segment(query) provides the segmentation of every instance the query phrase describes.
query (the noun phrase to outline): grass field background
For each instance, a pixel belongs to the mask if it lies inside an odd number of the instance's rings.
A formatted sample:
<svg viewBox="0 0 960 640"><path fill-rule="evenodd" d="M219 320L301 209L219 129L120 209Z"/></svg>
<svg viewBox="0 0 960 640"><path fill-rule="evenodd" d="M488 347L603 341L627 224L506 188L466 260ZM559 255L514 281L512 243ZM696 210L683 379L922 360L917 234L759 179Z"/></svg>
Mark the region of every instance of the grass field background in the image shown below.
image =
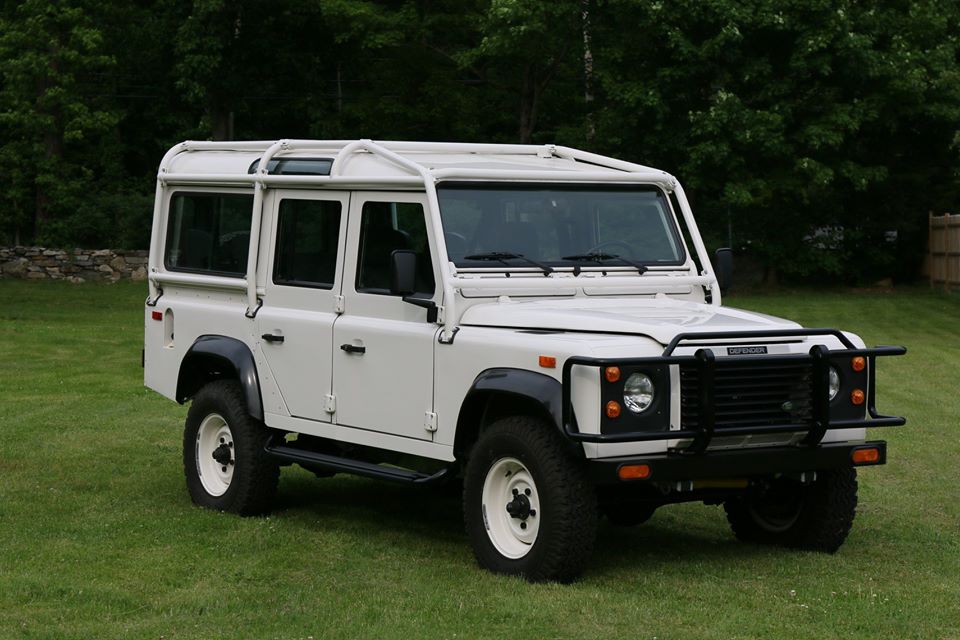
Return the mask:
<svg viewBox="0 0 960 640"><path fill-rule="evenodd" d="M246 519L194 508L183 486L180 438L185 409L142 387L141 357L144 286L0 282L0 638L840 638L960 638L960 297L919 289L894 292L797 292L731 297L727 304L789 317L809 326L834 326L859 332L868 344L905 344L909 355L880 361L879 409L908 417L908 426L871 432L889 441L889 464L860 472L860 504L853 531L842 549L833 556L746 545L732 539L721 508L690 504L663 508L643 527L619 530L602 522L595 555L582 581L572 585L533 585L479 571L466 542L458 497L349 477L320 480L295 467L283 470L277 508L271 517Z"/></svg>

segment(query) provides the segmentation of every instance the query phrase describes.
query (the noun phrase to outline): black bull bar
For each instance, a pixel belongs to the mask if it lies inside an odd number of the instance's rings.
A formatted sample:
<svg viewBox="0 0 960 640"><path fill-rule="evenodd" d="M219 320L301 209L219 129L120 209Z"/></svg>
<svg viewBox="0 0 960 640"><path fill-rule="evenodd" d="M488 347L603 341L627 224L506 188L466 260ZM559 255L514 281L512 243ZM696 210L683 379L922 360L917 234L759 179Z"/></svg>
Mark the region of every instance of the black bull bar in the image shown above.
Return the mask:
<svg viewBox="0 0 960 640"><path fill-rule="evenodd" d="M566 436L576 441L595 443L614 443L685 439L693 440L682 452L699 453L705 451L715 434L723 436L739 436L807 431L802 444L816 447L829 429L900 426L906 423L905 418L880 414L876 408L876 358L880 356L898 356L906 353L906 348L897 346L881 346L863 349L858 348L842 333L833 329L798 329L745 332L684 333L677 336L669 343L661 356L641 358L605 358L571 357L564 362L562 373L562 421ZM634 431L623 433L581 433L577 426L571 402L571 374L573 366L604 367L661 366L683 364L693 365L699 374L698 397L698 421L695 429ZM757 339L794 338L803 339L817 336L831 336L837 338L845 348L834 351L823 345L816 344L806 353L775 355L725 356L722 363L751 364L787 364L810 363L812 375L812 418L804 424L772 424L726 427L716 431L714 373L717 367L717 358L710 348L699 348L694 355L678 356L672 354L683 342L694 342L696 346L714 340L734 341L716 347L739 346L747 339L755 346ZM830 420L829 373L831 358L864 356L867 360L868 387L865 402L868 419Z"/></svg>

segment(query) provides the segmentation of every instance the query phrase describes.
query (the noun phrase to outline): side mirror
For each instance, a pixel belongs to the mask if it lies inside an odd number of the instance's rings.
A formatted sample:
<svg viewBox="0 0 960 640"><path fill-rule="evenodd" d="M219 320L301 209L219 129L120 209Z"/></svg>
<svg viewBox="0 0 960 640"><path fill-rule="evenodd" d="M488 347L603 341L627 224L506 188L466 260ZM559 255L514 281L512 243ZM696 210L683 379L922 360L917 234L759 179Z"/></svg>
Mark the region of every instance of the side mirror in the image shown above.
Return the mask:
<svg viewBox="0 0 960 640"><path fill-rule="evenodd" d="M431 323L437 322L438 316L438 309L436 303L431 299L416 298L412 295L416 290L417 254L410 250L396 250L391 253L390 268L391 282L391 294L402 296L402 300L406 303L427 309L427 321Z"/></svg>
<svg viewBox="0 0 960 640"><path fill-rule="evenodd" d="M729 248L721 248L716 250L714 260L714 267L719 286L721 293L726 293L732 284L733 270L733 251Z"/></svg>
<svg viewBox="0 0 960 640"><path fill-rule="evenodd" d="M390 288L391 294L405 296L414 293L416 289L416 278L417 256L415 252L410 250L396 250L391 253L390 272L391 278L390 283Z"/></svg>

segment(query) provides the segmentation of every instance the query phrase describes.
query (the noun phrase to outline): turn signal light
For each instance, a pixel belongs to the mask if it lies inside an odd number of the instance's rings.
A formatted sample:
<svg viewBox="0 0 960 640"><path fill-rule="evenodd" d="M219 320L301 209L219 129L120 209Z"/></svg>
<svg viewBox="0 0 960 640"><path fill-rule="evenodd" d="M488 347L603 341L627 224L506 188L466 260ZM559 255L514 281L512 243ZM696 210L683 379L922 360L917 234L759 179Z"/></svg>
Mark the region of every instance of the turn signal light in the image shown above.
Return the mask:
<svg viewBox="0 0 960 640"><path fill-rule="evenodd" d="M618 381L621 376L621 371L619 367L613 366L605 368L604 372L605 378L607 382L614 383Z"/></svg>
<svg viewBox="0 0 960 640"><path fill-rule="evenodd" d="M539 358L539 365L544 368L556 368L556 357L540 355Z"/></svg>
<svg viewBox="0 0 960 640"><path fill-rule="evenodd" d="M158 311L154 310L151 314L152 319L158 321L163 319L162 311Z"/></svg>
<svg viewBox="0 0 960 640"><path fill-rule="evenodd" d="M861 356L857 356L852 358L851 363L852 370L856 372L861 372L865 369L866 365L866 359Z"/></svg>
<svg viewBox="0 0 960 640"><path fill-rule="evenodd" d="M865 393L860 389L854 389L851 393L851 403L858 406L863 404L865 400Z"/></svg>
<svg viewBox="0 0 960 640"><path fill-rule="evenodd" d="M876 448L863 448L854 450L851 455L853 464L864 464L875 463L880 460L880 451Z"/></svg>
<svg viewBox="0 0 960 640"><path fill-rule="evenodd" d="M623 465L618 470L618 475L621 480L644 479L649 478L651 474L651 470L648 464L636 464L634 465Z"/></svg>
<svg viewBox="0 0 960 640"><path fill-rule="evenodd" d="M618 402L610 400L606 405L605 413L608 418L613 419L618 418L621 414L621 406Z"/></svg>

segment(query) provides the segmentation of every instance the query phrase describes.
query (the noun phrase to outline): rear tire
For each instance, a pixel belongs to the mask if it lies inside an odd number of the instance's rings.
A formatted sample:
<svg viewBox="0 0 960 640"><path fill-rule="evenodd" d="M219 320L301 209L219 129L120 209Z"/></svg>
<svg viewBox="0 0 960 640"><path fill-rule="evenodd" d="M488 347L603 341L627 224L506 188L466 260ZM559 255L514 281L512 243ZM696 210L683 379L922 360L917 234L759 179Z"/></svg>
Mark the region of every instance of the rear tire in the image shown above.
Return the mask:
<svg viewBox="0 0 960 640"><path fill-rule="evenodd" d="M183 451L183 462L187 488L193 502L202 507L245 515L258 515L268 513L278 485L279 466L263 449L270 434L263 424L249 415L243 393L238 383L233 380L220 380L205 385L195 396L187 415L184 432Z"/></svg>
<svg viewBox="0 0 960 640"><path fill-rule="evenodd" d="M857 506L857 491L856 470L852 468L818 471L816 480L807 486L793 480L780 478L725 502L724 506L728 520L736 537L744 541L769 544L833 553L843 544L852 526Z"/></svg>
<svg viewBox="0 0 960 640"><path fill-rule="evenodd" d="M583 472L582 462L568 453L560 436L550 425L529 416L514 416L497 421L484 431L471 452L464 478L464 516L466 529L478 563L491 572L522 576L533 582L549 581L570 582L581 574L591 554L596 533L597 510L594 492Z"/></svg>

